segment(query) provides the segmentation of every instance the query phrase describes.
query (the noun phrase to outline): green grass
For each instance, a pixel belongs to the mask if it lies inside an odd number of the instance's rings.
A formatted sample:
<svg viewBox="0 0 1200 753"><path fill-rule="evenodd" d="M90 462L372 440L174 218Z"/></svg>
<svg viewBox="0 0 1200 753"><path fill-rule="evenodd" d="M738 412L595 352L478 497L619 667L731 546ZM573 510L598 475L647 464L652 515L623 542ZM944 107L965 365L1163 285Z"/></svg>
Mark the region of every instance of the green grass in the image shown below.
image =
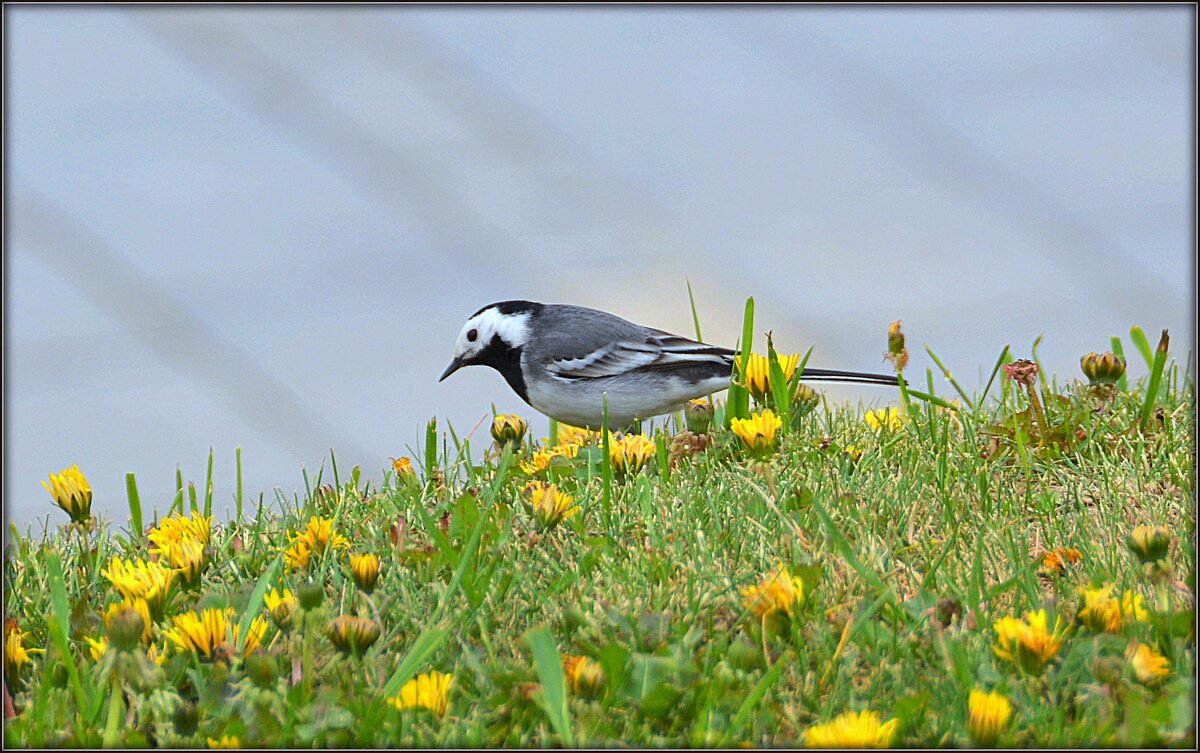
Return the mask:
<svg viewBox="0 0 1200 753"><path fill-rule="evenodd" d="M216 525L201 587L171 594L168 615L201 606L229 605L243 637L267 590L313 580L323 587L322 603L283 634L271 626L263 643L276 660L279 680L260 688L249 678L237 644L215 663L174 652L157 671L136 660L145 651L94 661L83 638L104 634L102 615L117 598L100 571L115 556L147 556L141 522L105 521L92 531L70 526L40 541L16 536L5 560L6 611L41 649L20 674L4 739L9 746L205 745L206 738L237 736L243 746L678 746L800 746L805 729L853 709L900 720L895 746L966 746L967 696L975 687L1007 694L1016 712L998 744L1017 746L1194 746L1194 386L1174 369L1154 385L1146 412L1146 379L1133 381L1103 413L1077 383L1041 392L1049 422L1069 430L1067 439L1041 438L1028 420L1026 397L1001 377L989 399L961 394L959 411L915 402L911 420L897 431L872 431L862 420L863 406L829 404L798 417L766 468L746 458L718 412L706 451L667 465L653 461L634 477L615 476L596 446L552 464L548 475L576 499L580 513L540 533L519 494L528 479L515 458L491 448L481 463L429 424L420 482L404 483L388 470L377 483L358 472L311 488L306 497L241 520ZM1073 625L1043 676L1025 676L992 654L994 621L1042 607ZM289 571L279 556L289 537L313 515L331 517L354 551L378 553L383 571L371 597L356 591L345 550L314 559L306 573ZM1150 617L1108 635L1074 623L1080 588L1091 582L1142 593ZM790 620L762 623L744 604L739 589L754 584L781 562L803 580L807 598ZM448 712L442 718L385 704L410 679L431 669L454 674ZM1126 534L1138 523L1165 524L1175 535L1167 573L1152 579L1124 546ZM382 634L361 660L336 653L323 631L335 615L352 612L378 620ZM1170 677L1150 688L1133 681L1122 657L1132 639L1152 645L1172 662ZM605 690L591 699L573 694L558 653L589 656L605 669ZM1058 577L1039 576L1037 555L1056 546L1079 549L1083 559ZM210 478L202 502L188 483L189 504L210 507ZM130 514L140 518L141 504L130 475ZM182 510L184 482L180 475L175 505Z"/></svg>

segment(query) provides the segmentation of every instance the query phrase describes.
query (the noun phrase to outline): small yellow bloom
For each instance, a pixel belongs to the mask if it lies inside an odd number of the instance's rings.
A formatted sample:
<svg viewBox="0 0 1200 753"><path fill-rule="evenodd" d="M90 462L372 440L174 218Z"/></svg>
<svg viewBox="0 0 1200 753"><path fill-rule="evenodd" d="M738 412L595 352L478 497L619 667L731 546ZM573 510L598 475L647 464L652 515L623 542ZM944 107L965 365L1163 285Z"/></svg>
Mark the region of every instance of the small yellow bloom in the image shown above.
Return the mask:
<svg viewBox="0 0 1200 753"><path fill-rule="evenodd" d="M568 685L575 694L586 697L597 697L602 690L606 679L601 665L596 661L588 657L568 655L562 655L564 674Z"/></svg>
<svg viewBox="0 0 1200 753"><path fill-rule="evenodd" d="M415 470L413 469L411 459L408 457L394 458L392 462L394 471L398 479L401 478L415 477Z"/></svg>
<svg viewBox="0 0 1200 753"><path fill-rule="evenodd" d="M804 602L805 594L802 580L798 577L792 576L785 565L780 564L775 572L768 575L757 584L740 589L745 605L761 618L781 612L791 616Z"/></svg>
<svg viewBox="0 0 1200 753"><path fill-rule="evenodd" d="M293 570L307 569L312 557L322 555L329 549L347 549L350 545L346 538L335 530L332 519L314 516L309 519L304 530L291 535L288 546L284 553L285 562Z"/></svg>
<svg viewBox="0 0 1200 753"><path fill-rule="evenodd" d="M4 676L9 686L19 686L20 675L23 670L30 662L30 654L44 653L44 648L26 648L27 634L18 627L15 620L5 622L4 663Z"/></svg>
<svg viewBox="0 0 1200 753"><path fill-rule="evenodd" d="M175 616L173 620L174 627L163 631L164 635L181 650L193 652L202 660L212 661L217 645L231 640L236 641L236 627L231 618L234 610L211 608L198 613L194 611Z"/></svg>
<svg viewBox="0 0 1200 753"><path fill-rule="evenodd" d="M443 716L448 704L449 690L453 681L452 675L434 671L414 678L403 686L398 697L387 699L388 703L399 710L418 707L428 709L439 717Z"/></svg>
<svg viewBox="0 0 1200 753"><path fill-rule="evenodd" d="M831 722L814 726L805 731L803 739L806 746L812 748L889 748L898 730L898 719L892 719L882 724L878 714L872 711L843 713Z"/></svg>
<svg viewBox="0 0 1200 753"><path fill-rule="evenodd" d="M1143 643L1133 642L1126 652L1126 659L1137 680L1144 685L1154 685L1170 674L1170 664L1168 660L1154 649Z"/></svg>
<svg viewBox="0 0 1200 753"><path fill-rule="evenodd" d="M537 481L533 481L528 484L523 491L529 500L530 509L541 530L550 530L563 520L571 517L579 512L579 508L574 505L574 498L570 495L563 492L555 485Z"/></svg>
<svg viewBox="0 0 1200 753"><path fill-rule="evenodd" d="M130 636L134 639L130 643L135 643L139 640L148 644L152 639L152 621L148 602L142 597L126 597L123 601L110 606L105 616L105 623L110 632L116 629L120 634L123 626L115 626L111 623L115 618L124 621L125 625L132 626L133 622L131 616L121 614L130 610L139 616L141 626L137 633Z"/></svg>
<svg viewBox="0 0 1200 753"><path fill-rule="evenodd" d="M201 541L193 539L183 539L169 542L157 551L161 560L165 559L173 569L186 588L194 588L199 585L202 573L208 562L205 545Z"/></svg>
<svg viewBox="0 0 1200 753"><path fill-rule="evenodd" d="M1063 574L1068 565L1074 565L1082 561L1082 554L1079 550L1072 548L1057 548L1042 553L1039 571L1046 576Z"/></svg>
<svg viewBox="0 0 1200 753"><path fill-rule="evenodd" d="M206 738L209 749L240 749L240 739L236 736L223 736L219 739L213 738Z"/></svg>
<svg viewBox="0 0 1200 753"><path fill-rule="evenodd" d="M170 544L182 541L197 541L203 546L210 544L213 516L203 516L199 511L194 511L189 518L181 515L170 516L163 519L147 536L153 545L160 549L165 549Z"/></svg>
<svg viewBox="0 0 1200 753"><path fill-rule="evenodd" d="M73 522L82 522L90 518L90 509L92 501L92 491L88 482L74 463L70 468L65 469L59 474L49 474L49 483L43 480L42 484L51 495L55 504L68 513Z"/></svg>
<svg viewBox="0 0 1200 753"><path fill-rule="evenodd" d="M107 578L122 597L129 598L145 598L153 618L160 619L163 615L163 610L176 572L159 561L147 563L140 559L126 563L120 556L114 556L107 570L101 570L101 574Z"/></svg>
<svg viewBox="0 0 1200 753"><path fill-rule="evenodd" d="M782 420L771 410L767 409L753 415L748 419L735 418L731 420L731 429L739 437L746 449L755 454L766 454L774 451L776 444L776 436L782 425Z"/></svg>
<svg viewBox="0 0 1200 753"><path fill-rule="evenodd" d="M289 569L295 571L306 570L310 562L312 554L312 549L307 539L301 537L294 540L284 551L284 560Z"/></svg>
<svg viewBox="0 0 1200 753"><path fill-rule="evenodd" d="M289 589L285 588L282 595L274 588L264 596L264 603L272 619L280 629L286 631L291 627L294 615L299 609L299 601Z"/></svg>
<svg viewBox="0 0 1200 753"><path fill-rule="evenodd" d="M366 594L371 594L380 574L380 560L375 554L371 553L351 555L350 562L351 570L355 584Z"/></svg>
<svg viewBox="0 0 1200 753"><path fill-rule="evenodd" d="M889 431L894 431L899 429L903 424L903 420L900 412L895 406L888 406L888 407L869 411L864 414L864 420L871 429L877 431L883 428Z"/></svg>
<svg viewBox="0 0 1200 753"><path fill-rule="evenodd" d="M1023 620L1006 616L995 623L996 641L992 649L997 657L1010 662L1029 674L1039 675L1060 649L1062 636L1065 630L1060 618L1056 618L1055 628L1052 632L1047 626L1047 616L1044 608L1026 613Z"/></svg>
<svg viewBox="0 0 1200 753"><path fill-rule="evenodd" d="M520 416L508 414L499 414L494 419L491 429L491 433L498 446L502 447L506 444L519 445L528 430L528 423Z"/></svg>
<svg viewBox="0 0 1200 753"><path fill-rule="evenodd" d="M748 360L744 376L745 385L758 404L762 404L766 398L772 394L772 388L770 384L770 369L768 357L755 353L751 353ZM786 355L777 355L778 362L783 372L785 380L790 381L795 372L800 358L800 354Z"/></svg>
<svg viewBox="0 0 1200 753"><path fill-rule="evenodd" d="M560 443L552 448L540 450L535 453L530 461L521 461L520 466L522 471L528 475L532 475L548 469L553 459L557 457L562 457L570 459L577 457L579 447L577 443Z"/></svg>
<svg viewBox="0 0 1200 753"><path fill-rule="evenodd" d="M107 636L102 636L98 641L86 635L85 640L89 645L89 651L94 661L100 661L108 651L109 643Z"/></svg>
<svg viewBox="0 0 1200 753"><path fill-rule="evenodd" d="M1096 588L1089 587L1080 589L1084 602L1077 614L1079 621L1094 631L1115 633L1120 631L1125 621L1130 619L1140 622L1147 622L1148 614L1144 607L1144 601L1142 595L1126 590L1120 599L1113 595L1113 585Z"/></svg>
<svg viewBox="0 0 1200 753"><path fill-rule="evenodd" d="M378 638L380 634L380 628L378 624L369 619L353 615L343 614L334 619L327 630L327 635L336 648L345 653L360 655L368 649Z"/></svg>
<svg viewBox="0 0 1200 753"><path fill-rule="evenodd" d="M611 465L614 472L631 476L636 474L656 456L656 444L645 436L641 434L614 435L610 433L609 440L609 453Z"/></svg>
<svg viewBox="0 0 1200 753"><path fill-rule="evenodd" d="M988 693L973 688L969 696L969 714L967 724L968 731L973 740L981 746L990 746L1007 726L1013 714L1012 704L1006 696L995 691Z"/></svg>
<svg viewBox="0 0 1200 753"><path fill-rule="evenodd" d="M567 445L581 446L599 441L600 437L600 432L592 431L587 429L559 423L557 437L557 446L561 447ZM549 439L544 439L543 442L548 443Z"/></svg>

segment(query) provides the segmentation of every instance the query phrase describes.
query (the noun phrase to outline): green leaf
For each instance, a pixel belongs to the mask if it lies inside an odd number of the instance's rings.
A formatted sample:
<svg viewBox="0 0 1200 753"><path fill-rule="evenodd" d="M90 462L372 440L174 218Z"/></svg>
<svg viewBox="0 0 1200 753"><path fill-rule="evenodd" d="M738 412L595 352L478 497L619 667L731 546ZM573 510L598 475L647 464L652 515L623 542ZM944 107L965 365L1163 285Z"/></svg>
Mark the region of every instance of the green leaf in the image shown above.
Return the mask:
<svg viewBox="0 0 1200 753"><path fill-rule="evenodd" d="M131 520L131 525L133 538L140 538L144 533L140 500L136 484L135 474L131 472L126 474L126 484Z"/></svg>
<svg viewBox="0 0 1200 753"><path fill-rule="evenodd" d="M47 575L52 611L48 624L50 636L58 649L67 672L70 683L76 697L77 707L81 715L93 708L93 692L89 686L85 689L69 645L68 628L70 621L70 613L61 562L58 553L50 552L46 559Z"/></svg>
<svg viewBox="0 0 1200 753"><path fill-rule="evenodd" d="M247 605L238 623L238 635L236 647L239 654L244 650L250 628L262 605L268 587L274 580L282 559L282 553L276 555L259 578L250 596Z"/></svg>
<svg viewBox="0 0 1200 753"><path fill-rule="evenodd" d="M574 747L575 743L568 706L564 675L560 656L552 634L546 626L540 626L525 633L525 641L529 645L533 658L534 667L542 687L542 695L546 714L551 724L566 746Z"/></svg>
<svg viewBox="0 0 1200 753"><path fill-rule="evenodd" d="M1138 326L1133 326L1130 331L1131 340L1138 351L1146 362L1148 370L1153 368L1154 357L1148 340L1142 328Z"/></svg>

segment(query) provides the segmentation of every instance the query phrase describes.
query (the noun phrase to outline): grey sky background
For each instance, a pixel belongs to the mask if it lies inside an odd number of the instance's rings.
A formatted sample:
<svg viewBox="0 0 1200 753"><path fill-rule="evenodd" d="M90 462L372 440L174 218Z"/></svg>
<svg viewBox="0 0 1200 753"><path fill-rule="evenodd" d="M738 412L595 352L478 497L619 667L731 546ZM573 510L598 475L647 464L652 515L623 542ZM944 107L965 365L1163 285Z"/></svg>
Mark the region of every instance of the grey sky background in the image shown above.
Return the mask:
<svg viewBox="0 0 1200 753"><path fill-rule="evenodd" d="M96 511L125 522L124 473L136 472L144 504L164 510L173 496L175 467L202 487L208 449L215 450L215 508L233 510L234 447L242 446L247 496L303 493L301 466L313 474L334 448L340 466L378 479L389 458L418 447L430 416L464 434L495 408L528 416L540 437L547 427L491 370L469 369L438 385L464 317L490 301L523 298L598 306L645 324L692 334L685 279L693 283L706 341L731 345L739 333L743 300L756 296L758 328L795 352L814 345L813 366L879 371L889 321L903 319L915 376L923 381L927 342L968 389L979 387L1006 342L1022 357L1040 333L1042 361L1064 378L1077 377L1079 357L1139 324L1152 336L1169 327L1178 356L1193 342L1195 8L1177 7L415 8L6 7L5 510L17 526L64 523L38 481L76 462L93 484ZM895 396L875 388L829 388L830 398L884 403Z"/></svg>

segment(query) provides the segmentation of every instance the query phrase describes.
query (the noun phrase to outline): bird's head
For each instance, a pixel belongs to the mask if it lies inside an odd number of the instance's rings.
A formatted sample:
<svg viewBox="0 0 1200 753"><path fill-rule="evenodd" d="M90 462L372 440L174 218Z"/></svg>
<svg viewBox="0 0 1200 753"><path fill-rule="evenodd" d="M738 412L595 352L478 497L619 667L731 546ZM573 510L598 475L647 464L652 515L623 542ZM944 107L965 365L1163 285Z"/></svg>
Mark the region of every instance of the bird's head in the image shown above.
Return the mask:
<svg viewBox="0 0 1200 753"><path fill-rule="evenodd" d="M453 359L438 381L443 380L462 367L470 365L495 365L501 358L522 347L528 342L530 321L542 304L520 300L494 303L484 307L471 316L464 324L456 340Z"/></svg>

